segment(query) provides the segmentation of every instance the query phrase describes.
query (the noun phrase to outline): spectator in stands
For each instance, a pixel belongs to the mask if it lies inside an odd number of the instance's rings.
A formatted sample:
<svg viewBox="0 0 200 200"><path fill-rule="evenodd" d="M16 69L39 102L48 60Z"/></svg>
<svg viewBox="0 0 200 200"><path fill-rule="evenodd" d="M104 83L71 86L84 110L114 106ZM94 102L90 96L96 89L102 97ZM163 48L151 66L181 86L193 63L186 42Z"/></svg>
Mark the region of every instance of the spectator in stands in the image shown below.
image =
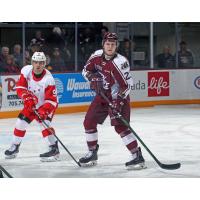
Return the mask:
<svg viewBox="0 0 200 200"><path fill-rule="evenodd" d="M64 60L61 55L61 53L59 49L60 48L54 48L53 53L51 59L50 66L52 66L52 70L50 71L55 72L62 72L67 70L64 68L66 68Z"/></svg>
<svg viewBox="0 0 200 200"><path fill-rule="evenodd" d="M41 47L45 44L45 40L42 36L42 34L41 30L37 30L35 33L35 37L31 40L30 45L31 46L34 44L36 44L40 46Z"/></svg>
<svg viewBox="0 0 200 200"><path fill-rule="evenodd" d="M53 70L53 68L50 63L51 63L51 59L49 55L47 53L46 55L46 64L45 68L50 71L52 72Z"/></svg>
<svg viewBox="0 0 200 200"><path fill-rule="evenodd" d="M86 61L94 50L95 50L95 36L91 28L90 27L86 27L88 28L85 28L83 32L80 32L79 37L79 41L81 53L83 60L84 64Z"/></svg>
<svg viewBox="0 0 200 200"><path fill-rule="evenodd" d="M164 52L160 54L155 57L155 66L159 68L174 68L175 66L174 57L170 52L170 47L166 45L165 47L164 45L163 51Z"/></svg>
<svg viewBox="0 0 200 200"><path fill-rule="evenodd" d="M188 48L187 50L187 45L185 41L182 41L178 44L180 45L180 49L178 53L178 67L181 68L188 68L193 67L194 61L192 53Z"/></svg>
<svg viewBox="0 0 200 200"><path fill-rule="evenodd" d="M30 65L31 63L31 59L30 54L28 50L25 50L25 58L24 67L26 65Z"/></svg>
<svg viewBox="0 0 200 200"><path fill-rule="evenodd" d="M130 40L126 38L123 40L123 42L119 49L119 53L126 57L128 60L130 64L131 62L131 40Z"/></svg>
<svg viewBox="0 0 200 200"><path fill-rule="evenodd" d="M52 32L48 38L47 36L46 44L48 48L48 54L51 55L52 55L53 51L52 53L52 49L57 48L62 51L63 51L63 50L65 46L65 42L62 36L62 32L60 28L58 27L54 27L52 31Z"/></svg>
<svg viewBox="0 0 200 200"><path fill-rule="evenodd" d="M23 56L21 52L21 45L17 44L15 44L13 50L13 54L15 61L15 62L21 69L23 66Z"/></svg>
<svg viewBox="0 0 200 200"><path fill-rule="evenodd" d="M6 63L6 59L9 54L9 48L7 46L3 46L5 47L2 47L0 57L0 65L5 64Z"/></svg>
<svg viewBox="0 0 200 200"><path fill-rule="evenodd" d="M18 73L20 72L20 68L16 65L14 58L14 57L13 55L9 55L6 57L6 61L2 66L3 70L4 68L4 73L7 74Z"/></svg>
<svg viewBox="0 0 200 200"><path fill-rule="evenodd" d="M100 39L103 39L103 38L106 32L107 33L109 30L107 26L102 26L101 31L101 36L102 38ZM101 41L102 41L102 40L101 40Z"/></svg>
<svg viewBox="0 0 200 200"><path fill-rule="evenodd" d="M36 52L40 52L41 50L41 46L39 44L35 43L31 45L30 48L30 56L31 56Z"/></svg>
<svg viewBox="0 0 200 200"><path fill-rule="evenodd" d="M70 64L71 63L71 59L72 55L70 49L69 50L67 43L64 48L62 53L64 60L64 61L66 64Z"/></svg>
<svg viewBox="0 0 200 200"><path fill-rule="evenodd" d="M104 34L108 32L109 30L107 26L102 26L100 30L100 32L101 33L97 34L96 39L97 47L101 48L102 46L102 42Z"/></svg>

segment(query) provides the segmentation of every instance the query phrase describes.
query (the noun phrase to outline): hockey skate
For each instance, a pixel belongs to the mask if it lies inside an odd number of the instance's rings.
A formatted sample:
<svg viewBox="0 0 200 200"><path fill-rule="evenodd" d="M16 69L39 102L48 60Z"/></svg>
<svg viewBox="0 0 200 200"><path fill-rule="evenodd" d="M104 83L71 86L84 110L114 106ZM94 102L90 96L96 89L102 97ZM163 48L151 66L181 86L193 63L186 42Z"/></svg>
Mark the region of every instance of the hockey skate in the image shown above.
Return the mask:
<svg viewBox="0 0 200 200"><path fill-rule="evenodd" d="M20 144L16 145L18 144L12 144L10 148L9 149L5 151L5 158L7 159L11 159L16 158L16 157L19 152L19 148Z"/></svg>
<svg viewBox="0 0 200 200"><path fill-rule="evenodd" d="M146 168L145 163L145 161L142 155L142 153L140 147L139 147L137 151L134 155L135 156L137 156L132 160L130 161L125 163L126 168L129 170L137 170L144 169Z"/></svg>
<svg viewBox="0 0 200 200"><path fill-rule="evenodd" d="M40 155L41 161L44 162L52 162L61 160L59 158L60 155L58 146L58 142L56 141L57 142L53 145L50 145L49 147L49 151L45 153L41 154Z"/></svg>
<svg viewBox="0 0 200 200"><path fill-rule="evenodd" d="M95 150L91 150L83 157L79 159L79 161L80 165L84 167L88 167L97 165L98 156L97 154L99 147L98 143Z"/></svg>

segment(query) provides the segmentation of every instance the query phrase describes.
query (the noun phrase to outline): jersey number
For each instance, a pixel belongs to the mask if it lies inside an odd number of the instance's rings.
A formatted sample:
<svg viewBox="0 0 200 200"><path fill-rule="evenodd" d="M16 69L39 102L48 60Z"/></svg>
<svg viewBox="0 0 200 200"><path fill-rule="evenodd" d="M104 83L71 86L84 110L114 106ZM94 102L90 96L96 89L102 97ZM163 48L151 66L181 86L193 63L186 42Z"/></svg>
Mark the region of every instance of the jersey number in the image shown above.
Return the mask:
<svg viewBox="0 0 200 200"><path fill-rule="evenodd" d="M131 77L129 72L125 72L124 75L125 75L125 79L128 80L131 78Z"/></svg>

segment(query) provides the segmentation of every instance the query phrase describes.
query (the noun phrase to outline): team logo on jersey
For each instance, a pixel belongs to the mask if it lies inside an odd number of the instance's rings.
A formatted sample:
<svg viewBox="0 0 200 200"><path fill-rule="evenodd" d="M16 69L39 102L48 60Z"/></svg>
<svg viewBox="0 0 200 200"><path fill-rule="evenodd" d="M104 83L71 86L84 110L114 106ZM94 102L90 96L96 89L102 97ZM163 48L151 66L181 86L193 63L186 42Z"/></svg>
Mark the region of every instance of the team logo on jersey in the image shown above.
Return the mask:
<svg viewBox="0 0 200 200"><path fill-rule="evenodd" d="M95 69L98 70L102 71L102 66L99 65L95 65Z"/></svg>
<svg viewBox="0 0 200 200"><path fill-rule="evenodd" d="M165 96L169 96L169 72L148 72L148 97Z"/></svg>
<svg viewBox="0 0 200 200"><path fill-rule="evenodd" d="M200 76L199 76L194 80L194 84L196 88L200 89Z"/></svg>

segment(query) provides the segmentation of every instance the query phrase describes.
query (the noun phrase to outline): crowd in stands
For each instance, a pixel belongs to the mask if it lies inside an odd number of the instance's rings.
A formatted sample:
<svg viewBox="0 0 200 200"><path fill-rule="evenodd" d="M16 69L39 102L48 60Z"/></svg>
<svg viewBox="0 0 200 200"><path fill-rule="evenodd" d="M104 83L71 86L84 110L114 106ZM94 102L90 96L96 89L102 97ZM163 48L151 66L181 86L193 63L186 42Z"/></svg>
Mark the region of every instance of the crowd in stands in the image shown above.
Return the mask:
<svg viewBox="0 0 200 200"><path fill-rule="evenodd" d="M47 69L54 73L65 72L70 71L74 71L75 55L75 41L74 34L70 35L66 29L58 27L54 27L49 35L45 36L41 30L36 30L35 35L27 44L24 55L24 60L22 53L22 48L21 44L15 44L11 49L7 46L2 46L0 52L0 74L18 74L23 66L26 65L31 64L31 57L35 51L43 51L46 55L47 59L46 66ZM101 45L103 36L108 30L107 26L102 26L98 33L94 33L94 31L92 28L88 27L78 32L78 70L81 71L87 59L88 59L92 52L102 47ZM167 45L163 48L163 52L155 57L155 66L158 68L172 68L176 66L175 59L177 56L170 53L170 49ZM187 67L192 67L193 63L193 57L192 53L188 50L186 42L182 41L180 44L180 50L178 51L178 66L186 68ZM135 43L130 40L125 38L120 44L119 48L119 52L126 57L132 64L131 59L133 59L133 54L130 53L135 51ZM144 58L145 62L135 60L133 65L144 65L149 63Z"/></svg>
<svg viewBox="0 0 200 200"><path fill-rule="evenodd" d="M187 48L187 44L184 40L179 43L180 48L179 46L178 56L175 55L177 54L172 55L170 47L167 45L163 47L163 52L155 56L154 62L154 66L155 68L159 68L161 69L166 68L170 69L178 67L179 68L192 68L194 65L194 57L192 51ZM137 51L136 44L132 41L126 38L125 38L123 42L120 45L119 52L126 57L133 66L130 66L134 69L142 66L146 66L150 65L149 59L145 51L144 54L143 59L142 56L134 56L137 52L139 53L143 53ZM176 56L177 58L178 63L176 65ZM133 59L133 62L131 62L131 59ZM132 56L131 52L133 52Z"/></svg>
<svg viewBox="0 0 200 200"><path fill-rule="evenodd" d="M7 46L2 46L0 49L0 74L15 74L19 73L21 68L26 65L31 64L31 57L35 51L43 51L47 57L46 68L52 72L61 72L74 71L75 55L75 44L74 33L69 34L66 29L58 27L54 27L51 33L45 37L41 30L36 30L35 35L27 44L24 55L24 62L23 59L22 48L21 44L15 44L11 49ZM98 48L101 48L102 35L107 31L108 31L108 27L103 26L100 31L99 34L95 33L93 29L89 27L79 31L78 40L78 71L82 70L83 66L90 55L93 52Z"/></svg>
<svg viewBox="0 0 200 200"><path fill-rule="evenodd" d="M158 68L175 68L176 66L176 54L174 55L172 55L170 47L166 45L163 49L163 52L155 57L155 66ZM194 57L192 52L187 47L187 45L185 41L182 41L179 43L180 47L180 48L178 52L178 68L189 68L193 67L194 63Z"/></svg>

